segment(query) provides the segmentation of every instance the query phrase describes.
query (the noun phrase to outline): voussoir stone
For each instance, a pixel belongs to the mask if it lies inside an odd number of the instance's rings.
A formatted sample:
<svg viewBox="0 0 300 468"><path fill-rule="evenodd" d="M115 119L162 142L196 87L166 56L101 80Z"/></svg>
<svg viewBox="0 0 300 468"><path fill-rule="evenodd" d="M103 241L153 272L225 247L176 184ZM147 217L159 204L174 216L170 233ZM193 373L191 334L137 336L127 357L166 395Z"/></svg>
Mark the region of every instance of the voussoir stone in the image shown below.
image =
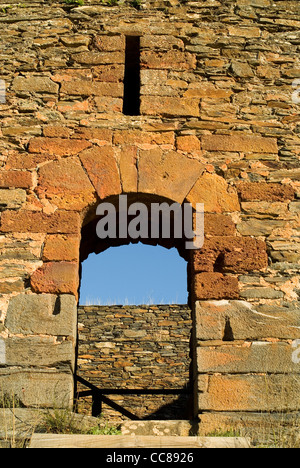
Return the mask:
<svg viewBox="0 0 300 468"><path fill-rule="evenodd" d="M58 208L68 210L81 210L96 201L94 188L77 157L73 157L52 162L40 168L39 173L39 181L37 189L40 197L45 197L55 204Z"/></svg>
<svg viewBox="0 0 300 468"><path fill-rule="evenodd" d="M114 149L110 146L103 146L105 147L92 148L85 151L80 154L80 159L88 174L90 179L94 186L100 198L103 199L112 195L117 195L121 193L121 187L119 171L114 155Z"/></svg>
<svg viewBox="0 0 300 468"><path fill-rule="evenodd" d="M200 175L203 171L203 165L198 161L194 159L190 159L183 155L174 151L165 152L160 149L153 149L140 152L140 156L138 168L138 191L144 193L149 193L158 195L169 199L181 204L182 203ZM181 177L177 177L180 172Z"/></svg>
<svg viewBox="0 0 300 468"><path fill-rule="evenodd" d="M240 211L240 206L237 193L234 188L229 186L225 180L225 179L215 174L206 173L199 177L199 178L187 197L187 201L191 203L195 207L197 203L204 203L204 211L218 213Z"/></svg>

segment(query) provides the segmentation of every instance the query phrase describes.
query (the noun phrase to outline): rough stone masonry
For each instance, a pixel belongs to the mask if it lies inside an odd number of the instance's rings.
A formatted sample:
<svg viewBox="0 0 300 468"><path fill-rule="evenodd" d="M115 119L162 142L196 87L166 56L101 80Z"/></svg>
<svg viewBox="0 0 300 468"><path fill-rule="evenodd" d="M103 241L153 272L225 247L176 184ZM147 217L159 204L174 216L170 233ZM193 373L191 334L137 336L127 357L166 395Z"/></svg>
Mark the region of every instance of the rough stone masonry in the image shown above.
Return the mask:
<svg viewBox="0 0 300 468"><path fill-rule="evenodd" d="M1 124L0 155L0 389L3 394L16 395L24 406L71 405L73 398L80 262L92 252L100 252L106 248L95 236L95 209L101 201L127 194L134 200L164 200L205 204L205 242L202 250L186 253L181 245L172 244L188 262L188 291L193 323L192 357L193 361L194 413L205 427L232 425L242 420L254 425L266 411L275 418L283 412L291 415L299 411L299 361L297 357L300 335L299 294L299 196L300 108L292 99L294 80L300 77L300 5L298 0L269 0L143 1L113 5L94 0L87 0L81 6L60 0L20 2L1 0L0 17L1 56L0 79L5 82L5 102L0 103ZM136 88L129 87L127 75L134 72L139 78ZM138 108L124 107L122 102L135 100L138 89Z"/></svg>
<svg viewBox="0 0 300 468"><path fill-rule="evenodd" d="M124 306L80 306L78 312L78 347L77 374L102 390L106 389L105 395L140 419L161 420L188 420L191 416L191 394L190 381L191 371L190 344L192 323L191 311L187 305L178 306L174 305ZM97 415L101 413L104 418L118 422L128 418L104 403L100 404L96 395L79 399L78 412ZM135 394L134 389L154 391L154 394ZM77 392L87 390L83 385L77 384ZM120 394L109 394L110 390L118 390ZM121 393L133 389L132 393Z"/></svg>

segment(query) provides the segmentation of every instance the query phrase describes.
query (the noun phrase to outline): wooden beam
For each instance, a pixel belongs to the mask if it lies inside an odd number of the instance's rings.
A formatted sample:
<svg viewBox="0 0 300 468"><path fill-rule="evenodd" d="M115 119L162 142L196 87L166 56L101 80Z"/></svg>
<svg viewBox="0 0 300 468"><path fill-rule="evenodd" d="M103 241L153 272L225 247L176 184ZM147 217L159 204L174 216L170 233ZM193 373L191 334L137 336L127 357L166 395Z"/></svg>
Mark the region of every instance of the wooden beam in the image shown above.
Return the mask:
<svg viewBox="0 0 300 468"><path fill-rule="evenodd" d="M201 437L193 436L189 437L171 436L126 436L122 435L118 436L80 435L67 435L45 434L33 434L29 448L177 448L193 449L204 448L250 448L250 443L247 438L239 437Z"/></svg>

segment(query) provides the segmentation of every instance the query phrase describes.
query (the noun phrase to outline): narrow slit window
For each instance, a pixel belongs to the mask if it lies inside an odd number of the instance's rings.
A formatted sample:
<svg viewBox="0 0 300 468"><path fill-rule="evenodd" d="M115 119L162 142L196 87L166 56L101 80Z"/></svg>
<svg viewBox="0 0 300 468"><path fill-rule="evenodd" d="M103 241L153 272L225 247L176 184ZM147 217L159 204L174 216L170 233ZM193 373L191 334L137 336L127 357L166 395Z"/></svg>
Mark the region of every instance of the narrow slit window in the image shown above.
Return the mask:
<svg viewBox="0 0 300 468"><path fill-rule="evenodd" d="M140 115L140 37L136 36L126 36L125 63L124 90L123 113L126 115Z"/></svg>

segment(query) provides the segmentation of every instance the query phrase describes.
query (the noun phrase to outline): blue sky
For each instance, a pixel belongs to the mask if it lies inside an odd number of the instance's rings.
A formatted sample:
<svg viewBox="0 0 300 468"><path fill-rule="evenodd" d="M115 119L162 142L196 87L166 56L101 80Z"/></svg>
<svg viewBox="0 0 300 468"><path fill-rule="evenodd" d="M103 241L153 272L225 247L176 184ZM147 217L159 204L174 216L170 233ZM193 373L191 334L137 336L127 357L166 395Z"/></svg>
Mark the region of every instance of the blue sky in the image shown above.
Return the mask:
<svg viewBox="0 0 300 468"><path fill-rule="evenodd" d="M187 262L181 258L175 248L169 250L159 246L150 246L139 243L118 247L113 247L98 255L91 254L83 264L82 279L80 295L80 304L92 305L121 304L139 305L144 304L187 304Z"/></svg>

